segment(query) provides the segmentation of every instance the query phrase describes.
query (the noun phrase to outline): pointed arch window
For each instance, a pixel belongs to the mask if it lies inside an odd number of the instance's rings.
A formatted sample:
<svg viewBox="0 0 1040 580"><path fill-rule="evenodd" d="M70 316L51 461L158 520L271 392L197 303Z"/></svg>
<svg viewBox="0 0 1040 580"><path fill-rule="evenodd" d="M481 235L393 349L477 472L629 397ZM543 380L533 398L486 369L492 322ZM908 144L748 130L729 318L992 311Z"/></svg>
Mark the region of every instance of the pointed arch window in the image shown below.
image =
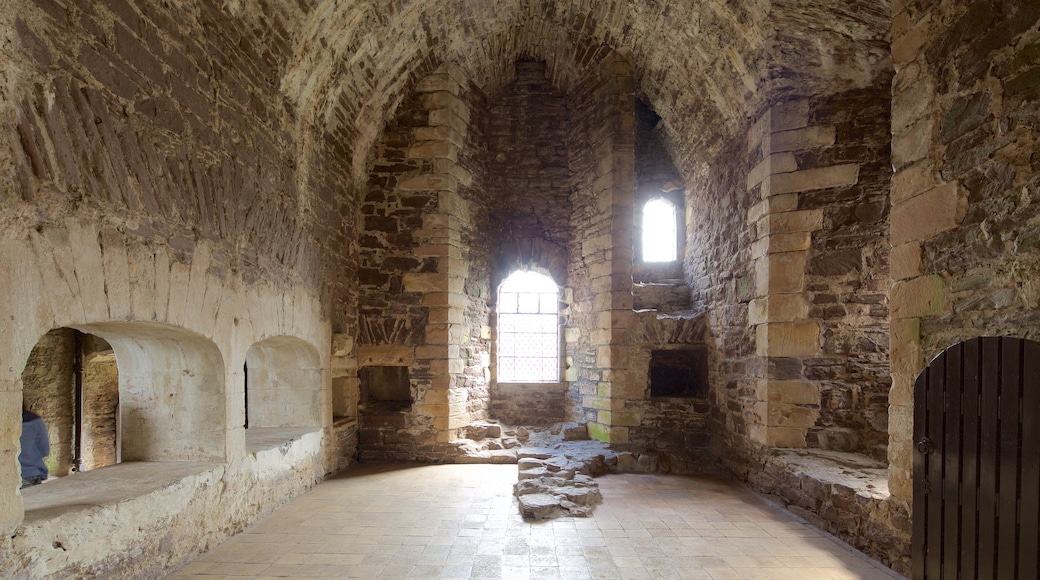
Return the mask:
<svg viewBox="0 0 1040 580"><path fill-rule="evenodd" d="M497 381L505 383L547 383L559 381L559 288L550 277L532 271L516 271L499 286L497 308L498 315L497 338Z"/></svg>
<svg viewBox="0 0 1040 580"><path fill-rule="evenodd" d="M675 262L678 257L678 238L677 233L678 211L674 204L662 198L656 198L649 201L644 205L642 216L642 256L643 262Z"/></svg>

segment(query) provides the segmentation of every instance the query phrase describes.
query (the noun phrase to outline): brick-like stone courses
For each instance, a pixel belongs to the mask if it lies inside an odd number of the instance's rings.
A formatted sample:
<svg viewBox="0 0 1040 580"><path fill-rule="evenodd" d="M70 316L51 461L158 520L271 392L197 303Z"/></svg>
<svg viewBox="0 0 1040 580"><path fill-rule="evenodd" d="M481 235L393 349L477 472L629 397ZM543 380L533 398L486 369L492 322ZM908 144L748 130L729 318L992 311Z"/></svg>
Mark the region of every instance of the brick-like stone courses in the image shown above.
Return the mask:
<svg viewBox="0 0 1040 580"><path fill-rule="evenodd" d="M627 428L638 423L638 417L624 416L625 401L630 398L641 398L646 379L634 384L614 383L615 375L627 369L619 345L632 319L632 197L635 189L634 150L634 89L631 65L616 55L591 71L582 90L573 96L573 128L570 144L574 195L573 200L571 255L568 283L573 295L567 324L577 332L569 332L567 339L570 365L577 369L571 372L570 395L579 408L577 419L587 421L592 438L619 444L627 443Z"/></svg>
<svg viewBox="0 0 1040 580"><path fill-rule="evenodd" d="M487 149L488 197L491 201L489 238L494 260L491 275L493 293L505 277L521 266L547 271L562 289L567 283L567 247L570 240L571 188L568 148L571 129L568 98L549 83L544 62L521 61L516 64L517 79L491 100ZM562 382L554 385L492 385L491 416L508 425L544 425L564 420L567 412L566 387ZM496 319L489 321L494 332Z"/></svg>
<svg viewBox="0 0 1040 580"><path fill-rule="evenodd" d="M455 268L462 285L461 293L466 299L466 304L462 307L458 356L464 365L462 371L452 376L452 398L464 398L458 407L456 434L461 424L469 425L472 421L485 420L489 417L491 378L491 332L489 321L493 287L493 242L496 237L489 228L491 199L488 193L488 128L490 113L489 101L481 90L468 81L459 87L461 100L469 105L469 126L459 154L458 174L469 178L460 180L458 193L460 198L468 207L468 220L462 225L459 239L464 267Z"/></svg>
<svg viewBox="0 0 1040 580"><path fill-rule="evenodd" d="M860 451L883 457L887 436L887 310L886 303L888 253L886 240L888 175L886 75L877 80L882 89L858 90L818 100L798 100L771 108L749 132L749 144L759 160L748 175L747 186L763 199L748 212L748 223L756 226L758 238L752 250L756 263L756 299L752 302L750 321L757 326L757 353L766 359L759 387L761 397L757 413L762 423L752 436L766 445L819 447L843 451Z"/></svg>
<svg viewBox="0 0 1040 580"><path fill-rule="evenodd" d="M833 131L834 143L816 141L793 150L797 167L857 167L857 181L854 185L805 191L799 195L799 210L822 210L821 229L812 232L812 243L805 266L805 289L808 305L807 318L819 321L821 332L821 357L803 359L803 376L819 385L819 415L815 425L806 432L806 446L863 453L878 459L885 459L888 440L888 398L890 383L888 364L888 336L889 324L887 298L889 288L888 195L891 178L888 138L889 116L889 81L886 74L880 78L878 87L847 92L810 103L808 133ZM773 135L772 150L777 151L779 135Z"/></svg>
<svg viewBox="0 0 1040 580"><path fill-rule="evenodd" d="M360 345L389 345L416 346L424 343L428 311L422 304L422 293L416 290L405 292L404 277L408 274L433 273L437 271L437 258L420 256L416 250L420 244L414 233L423 227L423 217L435 208L438 200L435 191L418 189L408 184L422 181L422 172L431 170L431 161L409 157L408 151L413 141L415 131L428 125L429 112L423 108L420 95L415 93L401 103L394 118L388 125L375 151L360 212L362 225L360 233L357 278L359 293L358 314L359 318L358 341Z"/></svg>
<svg viewBox="0 0 1040 580"><path fill-rule="evenodd" d="M488 392L488 358L487 299L489 291L490 247L486 240L487 204L481 197L486 154L484 122L480 112L487 108L482 93L467 83L456 66L444 65L418 83L415 91L399 108L395 119L389 124L372 163L365 203L358 282L361 289L359 365L409 366L412 406L403 412L362 412L362 457L413 460L442 460L450 458L448 444L471 419L486 419Z"/></svg>
<svg viewBox="0 0 1040 580"><path fill-rule="evenodd" d="M754 229L746 225L745 218L753 202L745 186L750 158L745 138L735 138L723 152L703 169L686 176L686 205L688 209L687 238L684 266L687 283L692 291L691 312L705 314L718 358L709 369L710 395L713 430L725 434L729 449L741 448L755 419L755 333L748 321L748 303L754 298L754 279L751 255Z"/></svg>
<svg viewBox="0 0 1040 580"><path fill-rule="evenodd" d="M912 497L912 383L929 359L954 343L977 335L1004 335L1040 339L1040 248L1035 206L1040 199L1040 125L1036 122L1040 115L1040 3L1020 2L992 5L982 2L959 1L939 3L899 0L893 3L892 52L897 73L893 83L892 160L896 171L892 186L892 320L891 337L893 383L890 416L890 489L906 501Z"/></svg>
<svg viewBox="0 0 1040 580"><path fill-rule="evenodd" d="M354 168L362 174L368 152L379 137L384 111L393 110L410 88L439 62L452 61L488 95L496 94L513 81L513 63L523 57L547 61L551 84L574 96L588 67L597 65L616 47L626 46L646 99L664 119L667 135L676 142L679 164L713 158L725 138L743 122L751 90L766 73L761 51L767 36L763 26L767 5L748 3L591 3L579 0L506 0L494 3L470 2L455 4L422 0L404 5L374 0L345 3L324 0L316 2L301 27L300 52L286 79L286 87L309 121L336 134L354 158ZM726 127L721 131L705 130L705 124ZM345 62L355 74L342 74ZM719 58L719 47L726 47L725 58ZM674 98L680 86L682 98Z"/></svg>
<svg viewBox="0 0 1040 580"><path fill-rule="evenodd" d="M317 293L324 276L325 258L340 255L337 247L320 248L323 237L300 214L301 193L296 186L293 111L279 95L279 82L291 48L286 21L300 16L277 7L256 8L230 13L213 4L164 6L149 4L47 1L34 8L26 2L15 27L23 48L39 69L33 91L21 95L17 136L17 194L41 207L43 220L74 207L105 207L108 214L121 216L127 230L145 239L159 238L189 254L197 240L217 241L227 250L215 253L213 268L241 272L248 283L262 279L267 283L298 276ZM324 218L334 202L328 195L307 202L314 218Z"/></svg>

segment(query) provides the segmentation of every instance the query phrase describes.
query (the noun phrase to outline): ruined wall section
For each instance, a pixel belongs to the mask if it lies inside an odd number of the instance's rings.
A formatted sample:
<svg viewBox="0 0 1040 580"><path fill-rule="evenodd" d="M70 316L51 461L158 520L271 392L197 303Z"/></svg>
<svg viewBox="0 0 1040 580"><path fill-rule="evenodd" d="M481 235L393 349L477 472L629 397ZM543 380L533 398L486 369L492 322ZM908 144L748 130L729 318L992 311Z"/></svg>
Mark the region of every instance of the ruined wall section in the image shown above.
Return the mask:
<svg viewBox="0 0 1040 580"><path fill-rule="evenodd" d="M1040 230L1036 218L1040 192L1040 65L1040 5L1034 2L989 3L966 1L937 3L901 0L893 3L892 52L897 73L893 83L892 160L895 171L891 192L892 291L890 304L892 315L891 341L893 382L890 413L890 489L906 502L912 498L912 446L913 382L929 360L948 346L973 336L998 335L1040 339Z"/></svg>
<svg viewBox="0 0 1040 580"><path fill-rule="evenodd" d="M516 63L517 80L506 87L489 111L488 153L488 197L491 201L489 238L493 255L490 291L494 302L499 284L517 269L530 268L550 275L561 289L567 286L568 255L566 249L570 241L571 189L568 145L571 127L568 97L552 86L546 76L546 64L542 62L521 61ZM562 373L560 382L541 384L492 384L491 416L510 425L539 425L564 420L567 412L566 387ZM496 330L497 316L490 320L492 333Z"/></svg>

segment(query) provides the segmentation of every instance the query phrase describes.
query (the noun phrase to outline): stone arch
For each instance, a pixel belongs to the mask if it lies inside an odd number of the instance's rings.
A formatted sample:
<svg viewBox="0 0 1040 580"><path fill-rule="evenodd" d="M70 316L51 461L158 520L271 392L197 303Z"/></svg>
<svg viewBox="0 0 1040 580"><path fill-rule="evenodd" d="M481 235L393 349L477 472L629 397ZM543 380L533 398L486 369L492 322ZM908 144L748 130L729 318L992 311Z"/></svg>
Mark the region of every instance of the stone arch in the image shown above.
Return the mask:
<svg viewBox="0 0 1040 580"><path fill-rule="evenodd" d="M276 336L254 343L247 352L245 357L246 381L247 429L298 427L319 427L321 423L321 401L322 367L318 352L313 346L298 338L287 336Z"/></svg>
<svg viewBox="0 0 1040 580"><path fill-rule="evenodd" d="M519 269L527 269L540 271L549 275L558 286L562 287L566 286L568 262L569 258L565 248L540 238L525 238L515 240L510 244L497 247L491 277L491 288L495 290L510 274Z"/></svg>
<svg viewBox="0 0 1040 580"><path fill-rule="evenodd" d="M707 160L704 143L734 132L745 120L753 90L765 75L762 52L766 42L766 12L759 6L725 6L700 3L637 10L628 3L582 5L548 1L537 6L514 0L494 4L468 3L448 9L434 2L413 2L399 9L373 1L344 5L329 1L318 4L302 26L295 57L283 80L283 89L296 104L306 124L323 129L338 143L358 143L350 153L354 174L362 176L365 159L387 116L420 79L444 62L452 62L489 95L512 81L512 63L521 58L545 59L553 83L571 93L585 73L613 52L623 53L634 64L641 93L663 117L669 137L682 142L681 153ZM692 42L702 49L678 53L670 48ZM694 130L705 125L727 127L725 132ZM675 99L673 86L686 86L681 98ZM379 40L383 38L400 39L391 46Z"/></svg>
<svg viewBox="0 0 1040 580"><path fill-rule="evenodd" d="M222 461L226 460L224 369L223 357L213 341L186 329L162 323L122 321L77 325L72 328L104 338L114 349L119 370L122 461Z"/></svg>

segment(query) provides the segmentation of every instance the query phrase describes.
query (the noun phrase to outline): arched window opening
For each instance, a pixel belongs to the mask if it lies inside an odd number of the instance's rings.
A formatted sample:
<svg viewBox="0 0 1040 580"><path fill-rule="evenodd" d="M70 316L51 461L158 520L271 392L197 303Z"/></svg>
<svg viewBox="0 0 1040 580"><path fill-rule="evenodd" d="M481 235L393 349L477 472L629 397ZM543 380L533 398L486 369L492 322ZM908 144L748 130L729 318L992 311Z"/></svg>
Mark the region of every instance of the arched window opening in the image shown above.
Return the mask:
<svg viewBox="0 0 1040 580"><path fill-rule="evenodd" d="M673 262L677 260L678 248L677 223L677 207L665 199L658 198L648 201L643 208L642 231L642 257L644 262Z"/></svg>
<svg viewBox="0 0 1040 580"><path fill-rule="evenodd" d="M88 471L120 462L119 407L119 379L115 356L111 346L99 337L69 328L58 328L45 334L33 349L22 372L23 408L40 417L48 432L51 453L44 460L49 477L64 477L75 472Z"/></svg>
<svg viewBox="0 0 1040 580"><path fill-rule="evenodd" d="M548 276L529 271L516 271L500 285L497 306L498 317L497 338L497 378L499 382L524 383L540 383L559 382L559 324L558 320L559 288Z"/></svg>

